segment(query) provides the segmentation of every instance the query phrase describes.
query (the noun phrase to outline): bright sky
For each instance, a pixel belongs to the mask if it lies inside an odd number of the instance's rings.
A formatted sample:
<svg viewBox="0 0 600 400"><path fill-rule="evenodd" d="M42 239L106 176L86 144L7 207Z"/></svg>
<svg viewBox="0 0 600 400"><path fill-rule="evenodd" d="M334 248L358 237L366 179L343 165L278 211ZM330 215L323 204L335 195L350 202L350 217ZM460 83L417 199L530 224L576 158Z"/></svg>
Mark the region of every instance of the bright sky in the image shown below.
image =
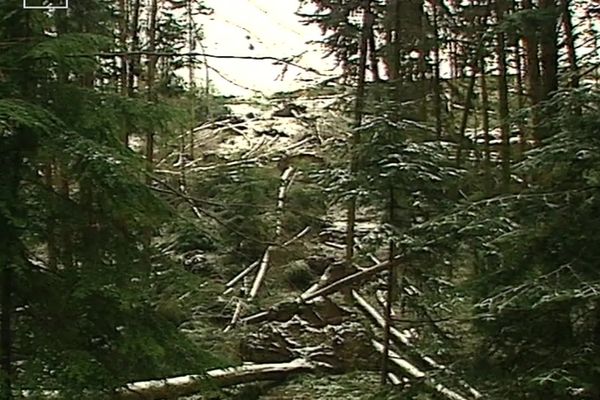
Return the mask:
<svg viewBox="0 0 600 400"><path fill-rule="evenodd" d="M266 56L284 58L303 54L294 61L298 64L315 69L327 75L332 75L333 59L323 60L324 51L319 45L306 43L322 38L320 29L314 25L306 26L301 23L301 18L295 15L299 5L299 0L204 0L205 4L215 11L211 16L200 16L197 21L205 31L204 50L210 54L245 56ZM209 68L209 79L218 92L225 95L248 96L256 95L257 91L267 95L279 91L293 90L308 85L306 79L321 80L326 78L291 66L287 68L287 72L281 77L283 66L275 66L272 61L237 60L233 59L208 59L209 66L217 70L222 76ZM204 87L205 71L203 67L195 75L198 84ZM588 48L580 49L581 54L595 51L588 43ZM588 4L596 0L579 0L575 3ZM575 24L586 19L577 14ZM578 30L591 29L584 23ZM600 22L594 21L597 31L599 28ZM443 76L448 74L447 68L443 68ZM181 75L187 76L187 72Z"/></svg>
<svg viewBox="0 0 600 400"><path fill-rule="evenodd" d="M207 53L227 55L256 56L268 56L282 58L304 54L294 61L299 65L310 67L328 75L333 74L329 70L333 65L332 60L326 61L322 59L324 52L318 44L307 45L308 41L321 39L321 30L314 26L303 26L300 17L295 15L299 5L299 0L205 0L205 4L215 10L213 15L199 17L198 23L202 25L205 33L203 44ZM216 69L225 77L234 83L229 82L214 71L209 69L210 80L220 93L228 95L253 95L257 93L241 87L245 87L268 94L278 91L295 89L304 86L307 82L301 79L325 79L315 74L290 66L282 79L283 66L275 66L272 61L237 60L227 59L208 59L209 66ZM199 84L204 85L205 72L203 68L195 74Z"/></svg>

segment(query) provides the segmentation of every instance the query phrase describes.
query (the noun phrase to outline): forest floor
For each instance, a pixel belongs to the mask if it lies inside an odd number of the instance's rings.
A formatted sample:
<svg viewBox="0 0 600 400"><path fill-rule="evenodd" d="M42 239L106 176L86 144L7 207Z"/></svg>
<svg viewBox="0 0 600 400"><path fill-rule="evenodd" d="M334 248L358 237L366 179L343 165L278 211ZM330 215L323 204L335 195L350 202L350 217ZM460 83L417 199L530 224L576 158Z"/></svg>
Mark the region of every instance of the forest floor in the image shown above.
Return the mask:
<svg viewBox="0 0 600 400"><path fill-rule="evenodd" d="M329 366L308 374L292 375L275 384L252 383L223 390L222 395L232 399L294 400L313 399L389 399L381 389L378 371L381 357L372 344L373 339L381 341L381 327L374 323L367 310L356 308L357 292L344 292L306 302L297 300L333 281L376 264L385 257L385 252L372 252L350 271L344 265L345 212L338 206L319 204L323 189L312 177L316 171L331 167L331 159L344 158L344 154L328 154L324 151L346 141L348 126L340 112L344 99L344 92L322 94L298 93L261 102L233 102L229 106L233 114L227 119L196 128L194 136L195 147L190 152L199 156L193 160L174 153L164 157L156 172L169 177L178 174L182 162L186 163L188 181L213 172L223 174L255 173L271 178L270 195L271 210L262 222L260 213L256 216L258 223L268 221L274 234L271 240L279 245L263 245L253 265L235 265L231 256L220 251L197 251L172 255L182 261L186 269L206 280L196 291L203 299L187 299L196 305L180 327L202 347L225 360L224 364L285 362L298 357ZM379 313L383 313L385 280L372 278L366 285L356 286ZM372 233L380 216L368 209L360 208L357 217L356 232L357 242ZM414 346L412 333L407 330L400 332L407 348ZM252 198L259 211L269 198ZM400 382L406 371L397 370L392 378ZM242 279L234 279L247 268L253 269ZM423 365L422 355L418 355L417 363ZM308 219L303 214L308 211L312 213ZM210 200L222 201L216 196Z"/></svg>

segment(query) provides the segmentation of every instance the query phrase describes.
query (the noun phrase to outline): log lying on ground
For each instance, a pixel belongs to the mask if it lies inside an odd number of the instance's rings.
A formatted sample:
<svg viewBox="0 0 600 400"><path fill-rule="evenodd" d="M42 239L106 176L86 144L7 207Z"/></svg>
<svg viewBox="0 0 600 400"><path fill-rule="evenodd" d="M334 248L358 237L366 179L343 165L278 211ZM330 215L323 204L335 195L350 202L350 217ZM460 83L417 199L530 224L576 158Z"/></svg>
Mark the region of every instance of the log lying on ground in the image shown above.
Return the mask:
<svg viewBox="0 0 600 400"><path fill-rule="evenodd" d="M391 326L390 332L391 338L396 345L401 348L405 348L418 357L421 364L431 368L445 371L448 373L452 374L446 367L438 363L430 357L421 353L410 341L410 336ZM353 290L352 295L360 309L381 328L383 329L385 322L383 316L362 297L358 292ZM462 380L459 380L460 384L470 393L473 398L478 399L482 397L481 393Z"/></svg>
<svg viewBox="0 0 600 400"><path fill-rule="evenodd" d="M250 300L255 298L262 283L265 277L266 272L269 264L270 254L272 250L272 246L268 246L264 252L259 265L257 274L252 286L249 297Z"/></svg>
<svg viewBox="0 0 600 400"><path fill-rule="evenodd" d="M283 363L258 364L212 370L207 372L206 376L200 375L189 375L165 379L139 382L132 383L121 389L113 396L113 400L142 400L175 399L181 396L186 396L198 393L212 383L218 386L223 387L252 382L270 380L281 380L292 374L313 371L320 367L326 367L326 365L300 358Z"/></svg>
<svg viewBox="0 0 600 400"><path fill-rule="evenodd" d="M432 378L428 378L427 375L395 352L389 349L389 358L390 362L404 373L416 379L423 380L424 383L446 399L453 400L468 400L464 396L438 383ZM378 352L383 353L384 347L382 344L372 339L372 345Z"/></svg>
<svg viewBox="0 0 600 400"><path fill-rule="evenodd" d="M404 258L401 254L392 259L380 263L373 266L348 275L321 288L310 292L300 297L299 301L304 302L308 302L318 297L328 295L336 292L343 288L362 281L381 271L388 269L391 263L394 266L398 264Z"/></svg>
<svg viewBox="0 0 600 400"><path fill-rule="evenodd" d="M309 226L307 226L301 231L293 237L282 244L282 247L286 247L298 240L300 239L311 231L311 227Z"/></svg>
<svg viewBox="0 0 600 400"><path fill-rule="evenodd" d="M334 282L351 275L357 272L359 270L354 265L350 267L343 261L336 261L329 264L322 273L319 281L315 283L302 293L299 298L302 299L308 298L315 292L325 287ZM322 295L314 299L306 301L307 305L318 299L323 298Z"/></svg>
<svg viewBox="0 0 600 400"><path fill-rule="evenodd" d="M254 324L266 321L277 321L282 322L290 320L296 315L308 321L310 321L317 326L323 324L337 324L342 321L346 316L352 315L350 311L339 306L330 300L322 297L312 301L307 304L294 301L286 301L278 303L268 309L240 319L238 323L247 324Z"/></svg>
<svg viewBox="0 0 600 400"><path fill-rule="evenodd" d="M225 286L229 289L228 290L232 288L241 280L247 275L251 272L259 265L259 261L257 260L251 264L247 267L241 272L229 281L228 281Z"/></svg>
<svg viewBox="0 0 600 400"><path fill-rule="evenodd" d="M361 296L357 291L353 290L352 295L357 304L362 311L382 329L385 325L385 321L382 315ZM390 330L390 334L396 345L403 347L413 347L410 341L410 337L397 329L391 326Z"/></svg>
<svg viewBox="0 0 600 400"><path fill-rule="evenodd" d="M402 373L416 379L422 379L426 377L425 373L415 366L408 361L404 359L394 351L389 350L388 356L389 360L402 371ZM379 353L383 353L385 347L380 343L372 339L372 345Z"/></svg>
<svg viewBox="0 0 600 400"><path fill-rule="evenodd" d="M243 318L242 317L241 322L244 324L250 324L273 320L273 315L275 315L275 310L276 309L272 308L271 309L264 311L259 312Z"/></svg>
<svg viewBox="0 0 600 400"><path fill-rule="evenodd" d="M285 302L276 304L268 309L240 319L240 323L256 323L274 319L281 315L280 308L285 305L286 310L292 309L298 311L303 304L311 304L314 299L335 293L341 289L360 282L383 270L389 268L390 261L395 264L402 260L402 256L398 256L393 259L386 261L350 274L325 285L319 288L313 285L308 290L303 293L293 302Z"/></svg>
<svg viewBox="0 0 600 400"><path fill-rule="evenodd" d="M235 310L229 324L228 325L224 330L225 333L230 331L237 323L240 317L242 310L242 299L237 299Z"/></svg>
<svg viewBox="0 0 600 400"><path fill-rule="evenodd" d="M254 262L247 267L226 283L226 289L224 293L225 295L232 292L236 284L253 271L257 267L259 266L259 263L262 259ZM282 247L286 247L310 232L310 227L306 227L293 237L282 244Z"/></svg>
<svg viewBox="0 0 600 400"><path fill-rule="evenodd" d="M388 372L388 378L391 383L396 386L397 386L402 384L402 380L397 376L394 373Z"/></svg>

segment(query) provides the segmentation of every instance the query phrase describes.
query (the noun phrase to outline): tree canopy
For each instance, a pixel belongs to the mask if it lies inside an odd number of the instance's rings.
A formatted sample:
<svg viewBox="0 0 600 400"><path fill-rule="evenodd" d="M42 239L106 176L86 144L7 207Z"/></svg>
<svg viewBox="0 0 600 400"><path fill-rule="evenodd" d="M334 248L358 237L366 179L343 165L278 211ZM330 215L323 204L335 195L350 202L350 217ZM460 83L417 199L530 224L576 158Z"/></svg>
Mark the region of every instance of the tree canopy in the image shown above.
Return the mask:
<svg viewBox="0 0 600 400"><path fill-rule="evenodd" d="M298 18L323 30L322 48L339 63L338 75L325 81L318 77L301 90L245 99L222 97L209 79L209 57L252 60L314 71L294 57L206 54L202 21L212 14L211 3L188 0L86 0L72 2L67 9L26 9L20 0L6 0L0 4L0 400L23 398L155 399L162 398L272 398L551 399L600 399L600 198L600 118L598 5L588 0L457 1L417 0L299 1ZM253 382L279 381L299 372L313 374L276 387ZM296 387L303 378L315 383L314 389ZM327 378L341 382L326 394Z"/></svg>

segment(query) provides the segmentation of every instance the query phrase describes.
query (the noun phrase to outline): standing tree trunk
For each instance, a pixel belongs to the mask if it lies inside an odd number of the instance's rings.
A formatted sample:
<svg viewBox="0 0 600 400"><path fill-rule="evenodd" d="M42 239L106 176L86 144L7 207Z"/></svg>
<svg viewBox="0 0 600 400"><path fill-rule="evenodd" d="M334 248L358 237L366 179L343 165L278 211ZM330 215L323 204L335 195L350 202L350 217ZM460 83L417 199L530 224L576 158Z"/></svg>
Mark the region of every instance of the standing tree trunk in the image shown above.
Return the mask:
<svg viewBox="0 0 600 400"><path fill-rule="evenodd" d="M397 282L397 268L392 262L395 256L396 250L393 238L391 238L389 242L389 256L388 260L390 263L388 270L387 293L384 314L383 339L383 345L381 363L381 384L386 385L389 377L388 372L389 372L388 363L390 352L392 320L392 309L395 298ZM390 183L389 194L389 216L390 224L394 224L395 204L394 187Z"/></svg>
<svg viewBox="0 0 600 400"><path fill-rule="evenodd" d="M427 94L429 89L427 83L427 61L426 59L428 51L427 22L427 18L423 9L423 1L419 1L418 14L417 14L420 22L418 35L416 39L418 44L417 76L416 79L418 83L418 87L420 92L421 99L419 103L419 107L420 119L423 121L427 121L428 111L428 98Z"/></svg>
<svg viewBox="0 0 600 400"><path fill-rule="evenodd" d="M374 82L379 82L380 78L378 60L376 43L373 24L371 24L369 31L368 48L372 74Z"/></svg>
<svg viewBox="0 0 600 400"><path fill-rule="evenodd" d="M119 30L119 42L120 50L127 53L128 47L127 41L128 37L128 0L119 0L119 6L118 4L119 14L118 22ZM128 86L128 70L129 58L126 54L120 57L120 65L119 78L120 86L119 91L122 96L127 96ZM126 148L129 144L129 127L126 120L121 121L122 133L122 140Z"/></svg>
<svg viewBox="0 0 600 400"><path fill-rule="evenodd" d="M374 16L371 14L370 5L370 0L363 0L363 24L359 52L359 62L358 81L354 115L354 121L356 129L362 125L365 90L365 77L366 69L369 31L372 25ZM352 261L354 254L354 244L356 211L356 193L352 193L348 203L347 214L346 241L346 251L345 260L348 267L352 268ZM351 179L353 179L358 169L358 158L356 154L360 140L359 132L355 130L352 136L351 151L351 160L350 171ZM353 182L351 188L356 189Z"/></svg>
<svg viewBox="0 0 600 400"><path fill-rule="evenodd" d="M139 30L140 26L139 21L141 4L141 0L135 0L133 10L132 20L130 30L132 39L131 46L131 51L135 52L139 50ZM131 55L128 67L128 72L127 93L129 97L133 97L134 93L136 75L138 74L140 55Z"/></svg>
<svg viewBox="0 0 600 400"><path fill-rule="evenodd" d="M435 130L438 141L442 136L442 114L441 91L440 62L440 57L438 23L438 6L437 2L433 2L433 30L434 38L433 61L433 86L434 100Z"/></svg>
<svg viewBox="0 0 600 400"><path fill-rule="evenodd" d="M399 0L387 0L386 5L385 28L385 39L387 51L386 50L385 64L387 68L387 74L391 82L397 84L400 73L400 58L398 42L399 42L399 29L400 25L399 18L399 8L400 10Z"/></svg>
<svg viewBox="0 0 600 400"><path fill-rule="evenodd" d="M514 44L515 70L516 78L515 85L516 83L517 105L519 110L524 109L523 88L523 81L522 70L523 72L521 49L520 40L517 36L514 40ZM526 144L525 127L521 124L519 124L519 158L521 158L525 152Z"/></svg>
<svg viewBox="0 0 600 400"><path fill-rule="evenodd" d="M515 66L516 82L515 80L517 95L517 100L519 109L522 109L524 105L523 102L523 69L521 52L521 48L519 39L517 38L514 43L514 47L515 49L514 53L515 59Z"/></svg>
<svg viewBox="0 0 600 400"><path fill-rule="evenodd" d="M462 154L467 140L465 134L467 127L473 101L475 85L479 71L479 62L484 46L486 34L485 36L486 16L481 23L484 28L478 43L471 63L470 61L471 72L471 76L469 80L469 84L465 98L464 108L459 129L458 144L456 160L457 165L461 167L462 159Z"/></svg>
<svg viewBox="0 0 600 400"><path fill-rule="evenodd" d="M570 86L576 89L579 85L578 66L576 47L573 30L574 30L571 18L570 7L570 0L561 0L563 26L565 34L565 45L572 75L570 81Z"/></svg>
<svg viewBox="0 0 600 400"><path fill-rule="evenodd" d="M492 190L493 184L491 169L491 151L490 146L489 123L489 104L486 73L485 70L486 63L485 62L485 56L481 55L481 70L480 78L481 94L481 99L482 105L481 109L482 115L482 126L484 141L484 160L485 188L486 194L490 194Z"/></svg>
<svg viewBox="0 0 600 400"><path fill-rule="evenodd" d="M190 56L188 60L188 71L190 102L189 108L190 116L189 136L190 144L190 159L194 160L195 157L194 152L194 146L195 110L196 89L194 69L195 67L194 57ZM186 5L186 9L188 21L188 45L190 53L194 52L196 47L195 32L195 26L193 16L192 0L187 0ZM184 141L184 147L185 145L185 139Z"/></svg>
<svg viewBox="0 0 600 400"><path fill-rule="evenodd" d="M524 42L526 57L526 73L528 84L528 93L532 109L531 119L532 131L532 136L538 144L541 139L539 125L540 121L539 114L537 107L540 102L542 97L541 80L541 75L539 61L537 31L535 27L525 26ZM530 0L523 0L523 9L528 10L534 9Z"/></svg>
<svg viewBox="0 0 600 400"><path fill-rule="evenodd" d="M500 30L497 34L496 53L498 61L498 116L500 121L501 139L501 150L502 188L506 193L509 189L510 181L510 145L509 141L510 133L508 118L509 111L508 100L507 71L505 39L505 34ZM504 0L499 0L496 4L496 11L497 17L499 24L503 20L505 7Z"/></svg>
<svg viewBox="0 0 600 400"><path fill-rule="evenodd" d="M386 11L384 24L385 28L386 54L385 61L387 68L387 72L394 91L394 97L397 101L400 98L402 82L401 81L401 60L400 31L401 25L400 21L401 9L401 5L400 0L386 0Z"/></svg>
<svg viewBox="0 0 600 400"><path fill-rule="evenodd" d="M450 76L448 81L449 87L448 109L447 118L448 122L447 124L448 132L451 137L455 137L456 131L454 107L456 103L459 92L457 85L459 70L457 63L457 43L450 39L448 43L449 49L449 60Z"/></svg>
<svg viewBox="0 0 600 400"><path fill-rule="evenodd" d="M119 0L119 17L118 21L119 29L119 44L121 48L121 51L127 51L128 23L128 15L127 4L126 0ZM120 62L120 86L121 94L125 95L127 92L127 62L128 64L127 56L122 56Z"/></svg>
<svg viewBox="0 0 600 400"><path fill-rule="evenodd" d="M540 44L541 52L542 79L543 85L542 98L545 100L549 98L551 93L558 89L558 60L557 37L557 9L555 0L540 0L540 10L546 11L548 15L544 20L540 30L541 36Z"/></svg>
<svg viewBox="0 0 600 400"><path fill-rule="evenodd" d="M148 47L150 52L154 52L156 48L156 27L158 7L157 4L157 0L151 0L148 31ZM156 101L154 90L154 84L156 72L156 65L158 59L156 55L150 55L148 60L147 83L147 93L149 101L153 102ZM152 130L148 130L146 138L146 159L148 173L153 171L154 138L155 132ZM148 174L147 179L147 183L150 183L151 178Z"/></svg>
<svg viewBox="0 0 600 400"><path fill-rule="evenodd" d="M461 167L462 161L462 155L467 139L465 135L469 117L471 106L473 102L474 90L477 74L476 61L475 61L470 79L469 84L466 95L463 113L461 119L461 123L459 128L459 132L457 152L456 160L457 166Z"/></svg>

